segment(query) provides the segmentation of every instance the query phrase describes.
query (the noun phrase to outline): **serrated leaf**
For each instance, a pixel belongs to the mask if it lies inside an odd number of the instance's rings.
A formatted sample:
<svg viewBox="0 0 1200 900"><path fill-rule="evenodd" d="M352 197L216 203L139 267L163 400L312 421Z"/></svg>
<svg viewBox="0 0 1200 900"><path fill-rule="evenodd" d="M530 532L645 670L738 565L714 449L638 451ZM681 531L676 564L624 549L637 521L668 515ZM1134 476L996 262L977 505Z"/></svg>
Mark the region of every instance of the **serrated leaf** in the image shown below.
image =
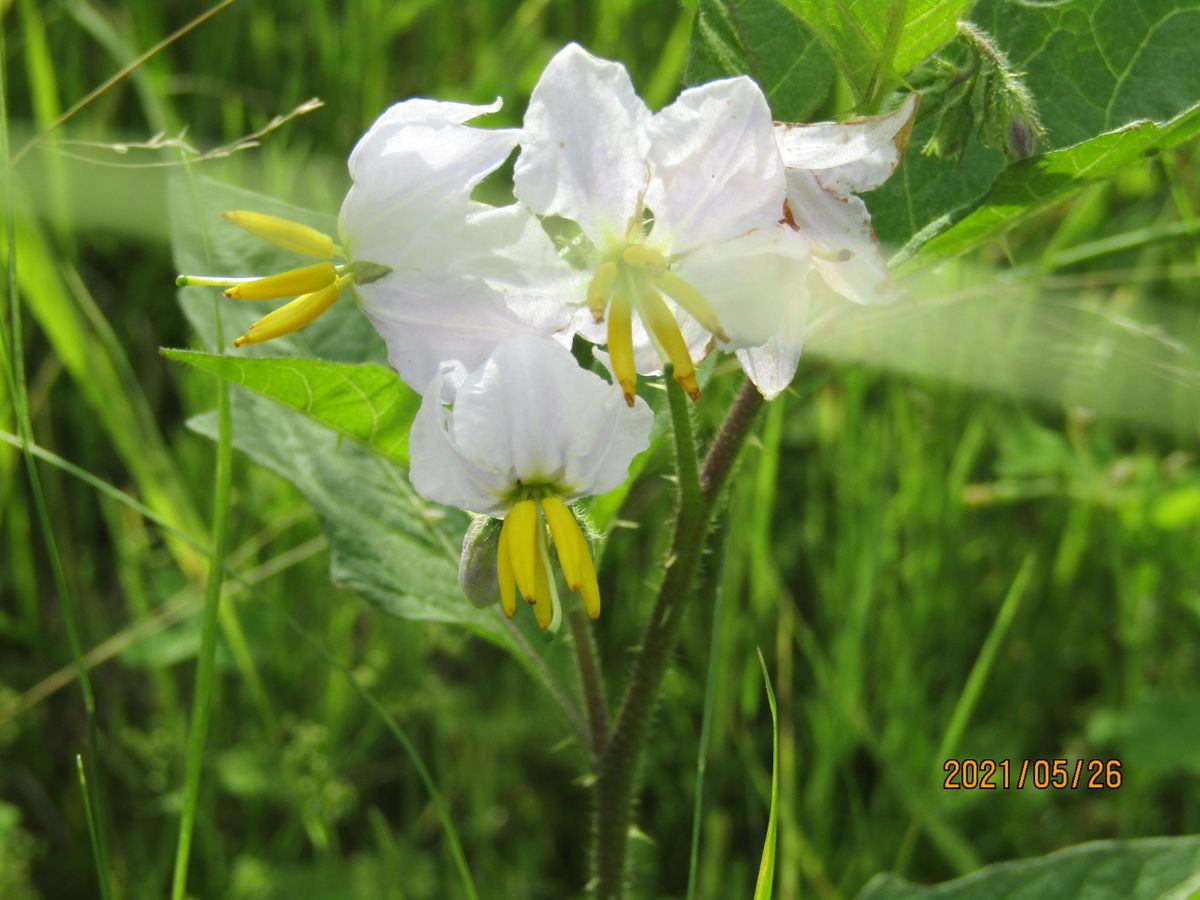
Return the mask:
<svg viewBox="0 0 1200 900"><path fill-rule="evenodd" d="M920 233L897 257L901 274L961 254L1001 234L1090 184L1112 176L1151 153L1171 147L1200 133L1200 103L1164 126L1150 121L1135 123L1070 147L1033 157L1010 166L999 176L986 196L970 212L949 214L949 220L959 219L952 227L942 228L940 221L934 226L941 232L927 241Z"/></svg>
<svg viewBox="0 0 1200 900"><path fill-rule="evenodd" d="M1100 841L1078 845L1041 857L989 865L962 878L932 886L919 886L887 874L874 877L858 896L858 900L988 900L995 898L1087 898L1094 900L1158 900L1162 898L1189 899L1200 886L1200 836L1157 838L1123 841Z"/></svg>
<svg viewBox="0 0 1200 900"><path fill-rule="evenodd" d="M699 0L693 31L685 80L691 85L735 74L747 74L758 83L766 95L775 119L783 121L806 121L823 102L831 89L834 70L832 58L822 44L794 13L775 0Z"/></svg>
<svg viewBox="0 0 1200 900"><path fill-rule="evenodd" d="M245 358L207 354L193 351L164 349L162 353L169 358L209 372L299 411L311 419L361 443L375 452L406 466L408 462L408 433L420 403L420 396L403 383L394 371L374 364L351 364L299 358Z"/></svg>

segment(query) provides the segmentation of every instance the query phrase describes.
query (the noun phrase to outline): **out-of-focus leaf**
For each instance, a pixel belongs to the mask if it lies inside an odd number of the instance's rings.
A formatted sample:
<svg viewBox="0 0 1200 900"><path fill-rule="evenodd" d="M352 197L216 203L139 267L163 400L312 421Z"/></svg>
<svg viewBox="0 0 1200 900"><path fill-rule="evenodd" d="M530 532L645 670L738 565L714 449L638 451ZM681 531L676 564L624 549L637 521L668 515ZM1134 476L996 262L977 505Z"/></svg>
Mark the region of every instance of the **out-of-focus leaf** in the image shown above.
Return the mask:
<svg viewBox="0 0 1200 900"><path fill-rule="evenodd" d="M1163 125L1150 121L1138 122L1069 147L1024 160L1009 167L998 177L992 188L974 209L966 213L949 214L949 220L960 219L951 228L944 229L940 220L931 227L941 232L925 242L919 233L899 256L904 262L899 271L910 271L965 252L997 236L1096 181L1110 177L1154 152L1174 146L1200 133L1200 103Z"/></svg>
<svg viewBox="0 0 1200 900"><path fill-rule="evenodd" d="M393 370L373 364L358 365L300 358L284 359L244 358L206 354L192 351L164 349L163 354L170 358L209 372L299 411L315 421L359 442L381 455L407 466L408 460L408 431L420 404L420 397L403 383Z"/></svg>
<svg viewBox="0 0 1200 900"><path fill-rule="evenodd" d="M779 753L778 718L776 700L762 652L758 650L758 659L762 673L772 720L772 768L770 810L762 854L753 899L758 900L770 900L773 894L776 852L777 848L777 812L779 789Z"/></svg>
<svg viewBox="0 0 1200 900"><path fill-rule="evenodd" d="M834 69L829 53L797 16L776 0L699 0L685 79L690 85L736 74L747 74L757 82L766 94L775 119L785 121L805 121L823 103L831 88Z"/></svg>
<svg viewBox="0 0 1200 900"><path fill-rule="evenodd" d="M1100 841L1078 845L1041 857L990 865L962 878L932 886L919 886L887 874L874 877L858 896L858 900L988 900L995 898L1088 898L1092 900L1153 900L1191 897L1200 886L1200 836L1157 838L1123 841Z"/></svg>
<svg viewBox="0 0 1200 900"><path fill-rule="evenodd" d="M1089 743L1115 748L1113 755L1129 770L1148 774L1200 773L1200 690L1177 693L1148 692L1127 706L1117 709L1100 710L1091 717L1088 728Z"/></svg>
<svg viewBox="0 0 1200 900"><path fill-rule="evenodd" d="M895 76L902 76L952 38L959 22L974 0L822 0L787 0L788 4L819 37L837 60L840 69L860 101L871 96L893 81Z"/></svg>

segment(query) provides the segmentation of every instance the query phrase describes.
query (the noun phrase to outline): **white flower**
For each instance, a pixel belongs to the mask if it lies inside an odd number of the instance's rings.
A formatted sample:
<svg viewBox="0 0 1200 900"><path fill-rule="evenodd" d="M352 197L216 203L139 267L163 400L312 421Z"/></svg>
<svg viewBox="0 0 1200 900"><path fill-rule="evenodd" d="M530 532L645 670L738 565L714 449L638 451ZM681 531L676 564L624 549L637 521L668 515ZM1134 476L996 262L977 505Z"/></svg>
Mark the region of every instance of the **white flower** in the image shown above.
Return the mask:
<svg viewBox="0 0 1200 900"><path fill-rule="evenodd" d="M565 332L577 331L597 343L607 343L616 376L631 404L637 374L661 371L660 359L671 362L675 376L692 395L698 395L693 362L704 357L715 337L734 347L761 345L776 330L782 309L807 272L807 247L801 235L781 224L786 181L767 102L758 87L747 78L732 78L685 90L673 104L653 116L637 95L623 66L598 59L572 43L552 58L533 91L525 119L514 176L514 190L519 206L540 217L567 219L582 232L587 291L558 298ZM528 319L524 298L509 298L509 305Z"/></svg>
<svg viewBox="0 0 1200 900"><path fill-rule="evenodd" d="M506 520L500 534L498 569L502 602L506 615L514 615L516 589L533 604L540 627L549 627L557 617L558 604L549 565L546 521L568 586L580 592L590 615L599 615L599 594L589 547L567 503L615 488L626 478L631 460L648 445L652 415L643 400L628 409L615 387L580 367L568 351L547 338L519 337L497 346L483 365L469 373L457 365L438 372L428 386L410 435L411 479L416 491L428 499Z"/></svg>
<svg viewBox="0 0 1200 900"><path fill-rule="evenodd" d="M828 290L860 304L893 299L896 293L864 203L853 193L871 190L883 183L900 162L912 126L918 95L913 93L893 113L839 123L829 122L804 125L776 123L776 135L788 181L785 220L812 247L812 270L818 278L815 288ZM806 285L797 291L783 312L777 332L762 346L738 350L738 356L748 376L769 400L789 385L797 369L808 312L810 286Z"/></svg>

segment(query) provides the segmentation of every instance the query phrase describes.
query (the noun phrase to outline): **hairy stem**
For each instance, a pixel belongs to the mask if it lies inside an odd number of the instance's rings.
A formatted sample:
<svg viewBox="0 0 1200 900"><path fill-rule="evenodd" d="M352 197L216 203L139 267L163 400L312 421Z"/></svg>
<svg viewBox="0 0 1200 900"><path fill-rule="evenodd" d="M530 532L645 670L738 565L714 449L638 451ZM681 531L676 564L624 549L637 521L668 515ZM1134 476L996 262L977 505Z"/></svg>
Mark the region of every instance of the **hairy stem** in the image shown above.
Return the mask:
<svg viewBox="0 0 1200 900"><path fill-rule="evenodd" d="M699 492L690 490L696 475L696 457L687 405L682 401L682 391L668 375L667 380L676 446L680 492L670 550L656 602L622 703L600 762L596 785L595 894L598 900L613 900L624 895L626 855L637 767L660 686L705 547L716 501L763 400L753 385L746 381L734 402L699 472Z"/></svg>
<svg viewBox="0 0 1200 900"><path fill-rule="evenodd" d="M583 609L577 606L570 612L570 624L580 679L587 707L591 744L589 748L593 761L598 760L603 751L608 735L608 715L603 682L598 668L595 641Z"/></svg>

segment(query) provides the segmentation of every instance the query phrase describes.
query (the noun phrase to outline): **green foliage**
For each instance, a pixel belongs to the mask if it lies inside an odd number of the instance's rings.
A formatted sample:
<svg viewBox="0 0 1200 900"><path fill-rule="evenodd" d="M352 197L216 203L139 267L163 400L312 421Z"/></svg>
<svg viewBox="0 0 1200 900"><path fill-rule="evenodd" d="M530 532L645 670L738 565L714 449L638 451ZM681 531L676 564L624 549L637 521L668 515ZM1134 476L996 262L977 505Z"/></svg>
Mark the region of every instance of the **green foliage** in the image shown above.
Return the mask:
<svg viewBox="0 0 1200 900"><path fill-rule="evenodd" d="M403 383L393 370L373 364L334 363L315 359L288 359L240 358L164 348L163 355L211 373L298 411L340 434L358 441L379 455L402 465L408 464L408 432L420 403L420 397Z"/></svg>
<svg viewBox="0 0 1200 900"><path fill-rule="evenodd" d="M778 737L778 713L775 695L761 650L757 654L763 677L772 721L772 765L769 816L755 889L753 896L754 900L769 900L773 896L775 875L777 847L779 787Z"/></svg>
<svg viewBox="0 0 1200 900"><path fill-rule="evenodd" d="M1124 842L1106 841L1086 844L1034 859L988 866L966 878L932 887L920 887L889 876L874 879L858 896L858 900L925 900L931 898L950 900L989 900L996 897L1087 898L1091 900L1154 900L1169 896L1192 897L1200 880L1200 838L1150 839Z"/></svg>
<svg viewBox="0 0 1200 900"><path fill-rule="evenodd" d="M776 118L783 121L805 121L823 104L832 86L834 67L828 51L799 18L778 0L699 0L685 79L692 85L733 73L747 73L763 88Z"/></svg>

